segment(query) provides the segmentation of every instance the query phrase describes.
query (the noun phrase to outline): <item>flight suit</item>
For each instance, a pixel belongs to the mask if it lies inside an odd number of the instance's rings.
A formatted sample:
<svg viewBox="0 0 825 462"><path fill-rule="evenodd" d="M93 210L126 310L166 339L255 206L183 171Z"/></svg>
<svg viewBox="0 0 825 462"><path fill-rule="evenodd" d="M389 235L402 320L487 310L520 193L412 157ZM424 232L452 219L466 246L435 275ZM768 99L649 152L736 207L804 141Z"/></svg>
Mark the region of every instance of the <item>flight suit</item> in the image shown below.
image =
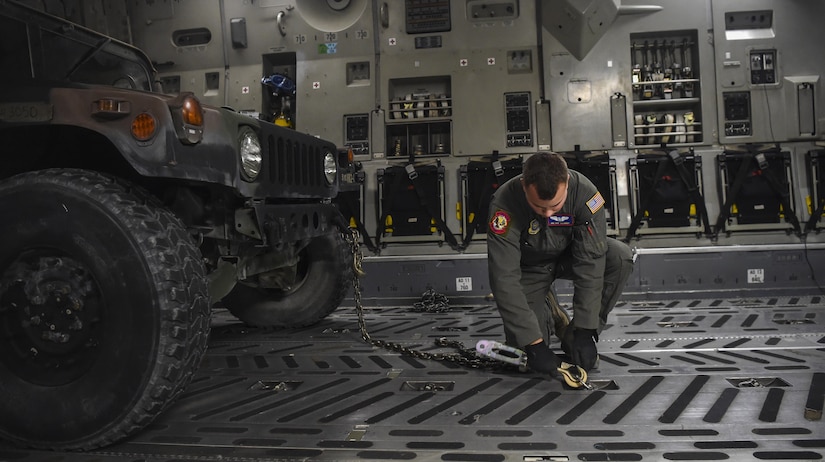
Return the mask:
<svg viewBox="0 0 825 462"><path fill-rule="evenodd" d="M507 345L521 348L541 338L549 343L553 323L549 309L545 303L545 296L556 278L571 279L574 285L572 326L582 329L590 329L601 332L632 270L633 256L629 247L624 243L606 236L605 202L595 185L581 173L571 170L566 201L559 212L548 219L535 213L527 201L520 175L503 184L495 193L491 201L487 237L489 274L492 291L503 321Z"/></svg>

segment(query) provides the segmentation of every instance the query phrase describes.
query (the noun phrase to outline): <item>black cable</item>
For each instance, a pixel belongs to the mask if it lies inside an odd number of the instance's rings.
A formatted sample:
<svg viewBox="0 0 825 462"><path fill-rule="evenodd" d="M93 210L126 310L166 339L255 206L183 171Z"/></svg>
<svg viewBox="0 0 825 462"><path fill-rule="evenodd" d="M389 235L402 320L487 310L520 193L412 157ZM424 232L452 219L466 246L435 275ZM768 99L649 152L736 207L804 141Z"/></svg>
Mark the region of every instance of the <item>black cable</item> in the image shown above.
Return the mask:
<svg viewBox="0 0 825 462"><path fill-rule="evenodd" d="M816 277L816 273L814 268L809 258L807 242L806 236L804 234L801 238L803 242L804 248L804 254L805 260L809 268L812 280L821 293L825 296L825 290Z"/></svg>
<svg viewBox="0 0 825 462"><path fill-rule="evenodd" d="M799 237L803 244L803 252L805 260L809 268L812 280L821 293L825 296L825 289L819 282L816 276L816 272L810 260L807 242L807 237L804 231ZM776 145L775 137L773 132L772 119L772 115L770 107L767 85L763 85L766 102L766 106L767 110L770 138L773 144Z"/></svg>

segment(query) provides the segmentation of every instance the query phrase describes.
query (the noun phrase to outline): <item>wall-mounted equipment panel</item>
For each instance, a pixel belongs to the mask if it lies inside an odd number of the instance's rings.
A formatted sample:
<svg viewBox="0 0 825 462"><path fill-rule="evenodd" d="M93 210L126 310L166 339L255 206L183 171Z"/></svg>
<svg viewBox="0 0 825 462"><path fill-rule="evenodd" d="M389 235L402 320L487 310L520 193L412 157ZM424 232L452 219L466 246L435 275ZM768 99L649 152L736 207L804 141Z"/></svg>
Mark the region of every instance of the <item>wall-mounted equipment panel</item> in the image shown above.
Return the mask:
<svg viewBox="0 0 825 462"><path fill-rule="evenodd" d="M753 85L768 85L777 83L777 76L776 61L777 53L775 49L767 50L752 50L749 52L750 58L750 83Z"/></svg>
<svg viewBox="0 0 825 462"><path fill-rule="evenodd" d="M449 128L449 139L428 149L426 143L412 143L411 150L420 144L422 155L478 156L496 150L505 155L535 153L537 141L549 139L549 122L538 127L535 107L540 101L540 80L537 54L535 8L534 3L514 0L484 0L444 1L417 0L401 2L378 2L378 45L381 58L377 74L381 76L379 106L386 111L386 147L372 146L375 158L395 156L397 143L390 137L402 131L417 133L417 128L401 129L394 125L431 125L428 131L438 133L445 127Z"/></svg>
<svg viewBox="0 0 825 462"><path fill-rule="evenodd" d="M507 147L532 147L534 144L532 133L532 109L530 94L529 92L513 92L504 94L506 127L506 143Z"/></svg>
<svg viewBox="0 0 825 462"><path fill-rule="evenodd" d="M743 136L752 136L752 120L751 113L750 92L744 91L736 91L734 92L723 92L723 112L722 119L724 136L728 137Z"/></svg>
<svg viewBox="0 0 825 462"><path fill-rule="evenodd" d="M386 151L389 158L418 158L432 156L450 156L450 142L451 124L448 120L439 122L429 122L394 124L387 125L387 142Z"/></svg>
<svg viewBox="0 0 825 462"><path fill-rule="evenodd" d="M825 97L820 83L825 71L825 60L813 58L821 55L821 45L825 40L825 31L814 18L825 18L825 2L779 2L768 0L754 0L743 3L737 0L713 0L711 4L714 38L717 105L719 124L719 140L721 144L770 143L804 140L822 140L825 121Z"/></svg>
<svg viewBox="0 0 825 462"><path fill-rule="evenodd" d="M346 114L344 117L344 146L352 150L355 156L362 156L369 155L370 137L370 118L369 114Z"/></svg>
<svg viewBox="0 0 825 462"><path fill-rule="evenodd" d="M630 34L632 66L631 74L633 105L633 134L635 147L655 147L663 145L680 146L703 143L703 137L701 116L702 112L697 30Z"/></svg>
<svg viewBox="0 0 825 462"><path fill-rule="evenodd" d="M710 21L706 10L693 3L679 0L658 0L652 5L620 5L617 18L606 28L600 23L584 33L603 34L582 59L578 58L545 27L542 31L542 58L546 96L550 103L552 126L552 150L557 151L594 151L618 148L660 147L662 143L675 147L713 144L715 124L715 105L706 103L714 97L713 66L704 64L713 54L713 40L709 37ZM565 10L557 11L547 9L548 2L542 2L542 13L564 17ZM599 2L579 2L578 4L596 6Z"/></svg>
<svg viewBox="0 0 825 462"><path fill-rule="evenodd" d="M417 158L427 156L447 156L451 154L452 136L451 125L452 106L450 76L433 76L435 77L390 79L388 91L391 99L386 126L386 157L391 158Z"/></svg>
<svg viewBox="0 0 825 462"><path fill-rule="evenodd" d="M427 0L407 0L405 3L405 29L407 34L416 34L442 32L447 32L451 30L450 1L434 2Z"/></svg>

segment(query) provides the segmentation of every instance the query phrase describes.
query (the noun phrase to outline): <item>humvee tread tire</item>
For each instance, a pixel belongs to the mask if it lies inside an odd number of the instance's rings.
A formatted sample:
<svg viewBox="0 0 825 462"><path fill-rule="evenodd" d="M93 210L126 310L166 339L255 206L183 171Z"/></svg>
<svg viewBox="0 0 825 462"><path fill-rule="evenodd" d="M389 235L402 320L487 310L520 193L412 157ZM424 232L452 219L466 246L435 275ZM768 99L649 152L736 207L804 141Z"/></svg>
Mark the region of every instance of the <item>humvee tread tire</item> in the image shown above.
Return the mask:
<svg viewBox="0 0 825 462"><path fill-rule="evenodd" d="M209 330L210 303L204 265L198 248L180 221L149 194L122 181L91 171L61 169L25 173L0 182L0 213L5 223L0 229L0 385L0 437L21 446L58 450L87 450L114 443L144 427L168 407L189 382L206 349Z"/></svg>
<svg viewBox="0 0 825 462"><path fill-rule="evenodd" d="M280 328L309 326L317 323L335 310L342 302L353 282L352 257L350 247L340 232L314 238L300 254L298 281L292 289L287 291L261 288L246 284L241 280L221 302L233 315L250 326Z"/></svg>

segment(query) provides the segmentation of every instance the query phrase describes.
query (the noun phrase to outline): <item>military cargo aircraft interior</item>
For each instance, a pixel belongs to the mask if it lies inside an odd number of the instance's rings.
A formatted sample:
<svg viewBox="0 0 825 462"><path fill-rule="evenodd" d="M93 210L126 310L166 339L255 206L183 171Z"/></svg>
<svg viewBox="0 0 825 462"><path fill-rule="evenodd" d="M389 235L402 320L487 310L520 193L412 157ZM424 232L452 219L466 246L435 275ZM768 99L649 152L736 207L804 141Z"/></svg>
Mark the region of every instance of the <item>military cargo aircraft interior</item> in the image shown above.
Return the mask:
<svg viewBox="0 0 825 462"><path fill-rule="evenodd" d="M825 1L789 0L0 0L0 212L4 217L0 255L0 462L333 461L456 461L460 462L790 460L825 460L825 54Z"/></svg>

